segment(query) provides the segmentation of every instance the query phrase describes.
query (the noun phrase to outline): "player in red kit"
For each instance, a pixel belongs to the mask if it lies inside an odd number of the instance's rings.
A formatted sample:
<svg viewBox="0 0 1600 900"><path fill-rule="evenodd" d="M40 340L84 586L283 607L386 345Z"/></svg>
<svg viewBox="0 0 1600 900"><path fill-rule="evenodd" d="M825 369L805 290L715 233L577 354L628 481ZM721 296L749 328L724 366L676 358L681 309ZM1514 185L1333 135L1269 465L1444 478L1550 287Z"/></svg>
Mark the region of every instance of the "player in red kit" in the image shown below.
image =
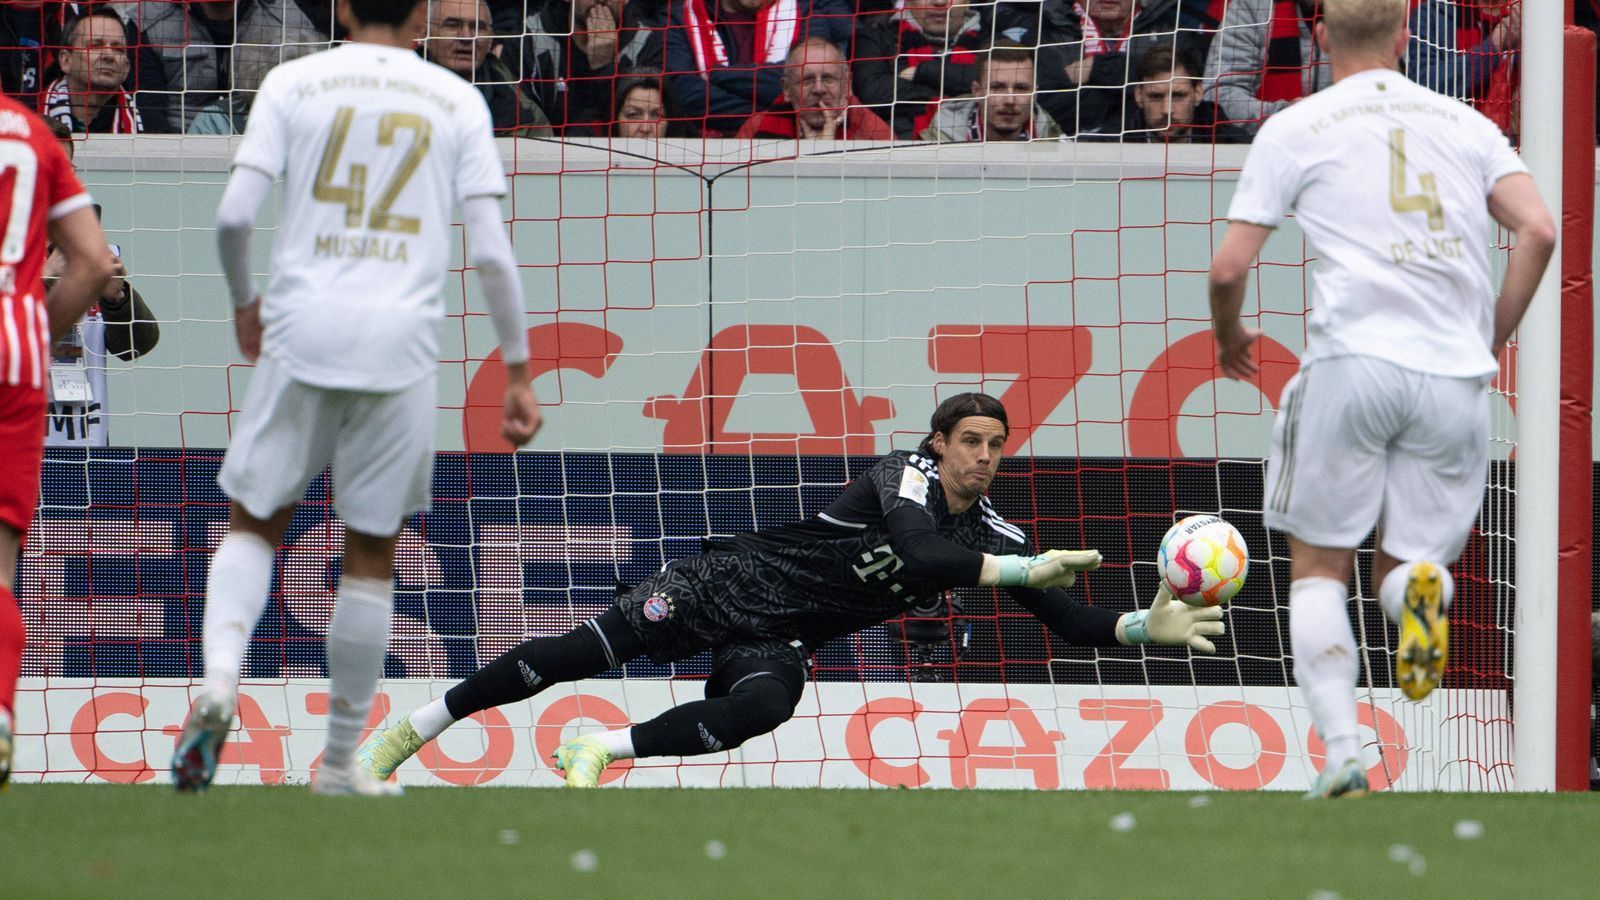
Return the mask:
<svg viewBox="0 0 1600 900"><path fill-rule="evenodd" d="M0 241L0 787L10 778L13 749L13 707L25 636L23 621L12 589L19 549L37 506L52 342L66 334L101 293L114 270L91 200L45 122L9 97L0 97L0 214L7 217ZM41 278L49 243L63 251L68 267L47 295Z"/></svg>

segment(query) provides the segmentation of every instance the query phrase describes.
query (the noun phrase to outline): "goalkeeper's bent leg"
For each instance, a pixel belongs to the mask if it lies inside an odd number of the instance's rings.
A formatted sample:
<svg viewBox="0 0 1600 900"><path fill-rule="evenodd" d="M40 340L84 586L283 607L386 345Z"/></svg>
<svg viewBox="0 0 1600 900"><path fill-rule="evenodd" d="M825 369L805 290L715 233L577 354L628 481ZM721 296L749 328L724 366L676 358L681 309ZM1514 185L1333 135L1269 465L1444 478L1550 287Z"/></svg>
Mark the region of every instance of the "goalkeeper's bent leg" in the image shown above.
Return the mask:
<svg viewBox="0 0 1600 900"><path fill-rule="evenodd" d="M1326 746L1326 769L1331 772L1347 761L1359 758L1355 689L1359 672L1357 650L1346 605L1348 597L1345 585L1330 578L1308 577L1294 580L1290 587L1290 627L1295 679L1310 710L1315 725Z"/></svg>
<svg viewBox="0 0 1600 900"><path fill-rule="evenodd" d="M637 756L688 756L732 750L754 737L771 732L792 717L804 688L804 672L795 666L764 659L741 659L726 665L707 682L708 699L680 705L647 722L632 727L632 745ZM722 696L714 696L723 682L730 685Z"/></svg>
<svg viewBox="0 0 1600 900"><path fill-rule="evenodd" d="M435 701L411 716L412 725L423 740L431 740L451 724L475 712L530 698L551 685L591 677L622 665L644 653L645 647L622 613L614 607L562 635L530 639L503 654L446 692L441 701Z"/></svg>

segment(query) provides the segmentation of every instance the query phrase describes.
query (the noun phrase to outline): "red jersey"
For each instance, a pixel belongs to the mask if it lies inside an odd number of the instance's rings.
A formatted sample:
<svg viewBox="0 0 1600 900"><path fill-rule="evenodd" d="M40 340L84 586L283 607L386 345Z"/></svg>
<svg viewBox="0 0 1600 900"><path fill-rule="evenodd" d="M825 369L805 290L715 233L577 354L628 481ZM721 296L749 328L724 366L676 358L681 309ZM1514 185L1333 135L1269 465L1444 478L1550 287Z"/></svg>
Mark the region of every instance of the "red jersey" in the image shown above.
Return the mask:
<svg viewBox="0 0 1600 900"><path fill-rule="evenodd" d="M0 212L8 215L0 245L0 384L43 388L49 374L49 326L42 273L47 254L49 223L92 203L48 126L33 112L9 97L0 96Z"/></svg>

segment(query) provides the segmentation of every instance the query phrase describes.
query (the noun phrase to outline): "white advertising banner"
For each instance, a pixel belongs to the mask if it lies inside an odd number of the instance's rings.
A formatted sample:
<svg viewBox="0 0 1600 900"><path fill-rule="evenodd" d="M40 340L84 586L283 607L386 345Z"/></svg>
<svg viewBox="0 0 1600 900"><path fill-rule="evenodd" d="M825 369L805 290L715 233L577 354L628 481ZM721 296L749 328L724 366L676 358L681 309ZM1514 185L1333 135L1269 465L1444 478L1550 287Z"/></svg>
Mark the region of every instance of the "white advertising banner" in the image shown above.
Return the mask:
<svg viewBox="0 0 1600 900"><path fill-rule="evenodd" d="M734 751L690 758L638 760L615 764L604 775L608 786L922 787L1067 789L1304 790L1321 764L1322 746L1290 688L868 683L814 683L790 722ZM162 782L194 688L187 680L24 679L19 693L16 776L19 781ZM452 728L399 771L403 785L560 786L548 757L561 741L584 731L645 720L672 705L701 698L702 682L616 678L561 686L525 702L486 711ZM1408 703L1387 689L1361 697L1360 718L1373 787L1400 790L1505 790L1510 784L1511 729L1505 692L1440 690L1423 703ZM325 679L293 679L243 686L237 730L224 748L217 784L304 784L321 761L328 701ZM371 723L390 722L444 692L454 681L398 680L381 684Z"/></svg>

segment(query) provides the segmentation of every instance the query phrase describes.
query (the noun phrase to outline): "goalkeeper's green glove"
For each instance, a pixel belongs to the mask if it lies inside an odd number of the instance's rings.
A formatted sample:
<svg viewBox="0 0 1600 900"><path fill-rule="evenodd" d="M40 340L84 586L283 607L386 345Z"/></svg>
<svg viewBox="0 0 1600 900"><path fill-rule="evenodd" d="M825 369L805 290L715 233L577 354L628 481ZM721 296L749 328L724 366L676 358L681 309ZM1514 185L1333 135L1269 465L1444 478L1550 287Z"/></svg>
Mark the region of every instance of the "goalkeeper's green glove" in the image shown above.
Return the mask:
<svg viewBox="0 0 1600 900"><path fill-rule="evenodd" d="M1018 586L1039 589L1054 587L1069 587L1074 584L1078 572L1092 570L1101 564L1101 554L1096 550L1078 550L1072 551L1050 550L1035 556L1006 555L996 556L985 554L979 580L979 586Z"/></svg>
<svg viewBox="0 0 1600 900"><path fill-rule="evenodd" d="M1220 607L1191 607L1176 600L1164 582L1148 610L1139 610L1123 615L1118 621L1115 635L1121 644L1130 645L1151 643L1169 645L1186 644L1197 653L1214 654L1217 647L1206 637L1224 635L1223 612Z"/></svg>

